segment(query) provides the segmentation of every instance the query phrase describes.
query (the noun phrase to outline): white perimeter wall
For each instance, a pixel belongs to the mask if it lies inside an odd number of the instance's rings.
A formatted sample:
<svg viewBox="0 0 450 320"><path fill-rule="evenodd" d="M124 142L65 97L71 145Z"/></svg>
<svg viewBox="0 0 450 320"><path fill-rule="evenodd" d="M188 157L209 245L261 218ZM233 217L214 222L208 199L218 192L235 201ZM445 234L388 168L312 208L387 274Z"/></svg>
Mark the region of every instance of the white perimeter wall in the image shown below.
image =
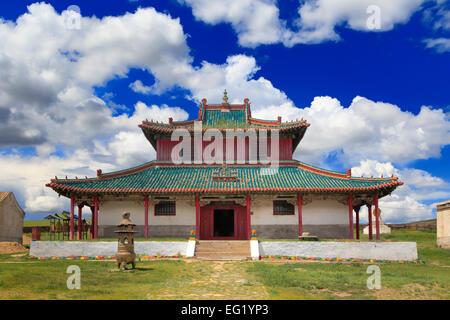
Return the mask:
<svg viewBox="0 0 450 320"><path fill-rule="evenodd" d="M339 224L344 225L349 223L348 218L348 206L345 205L335 200L314 200L310 203L302 207L302 221L304 225L309 224L313 225L326 224ZM255 225L275 225L298 224L298 205L295 206L295 215L273 215L273 201L270 199L255 198L252 202L252 206L251 210L253 214L251 217L251 223Z"/></svg>
<svg viewBox="0 0 450 320"><path fill-rule="evenodd" d="M116 225L121 221L123 212L131 212L131 220L137 225L145 225L145 206L144 201L124 201L112 200L110 201L106 201L100 205L99 212L99 225ZM177 200L176 203L176 216L154 216L154 204L150 201L149 208L149 212L148 216L149 220L149 225L195 225L195 206L193 205L193 201Z"/></svg>

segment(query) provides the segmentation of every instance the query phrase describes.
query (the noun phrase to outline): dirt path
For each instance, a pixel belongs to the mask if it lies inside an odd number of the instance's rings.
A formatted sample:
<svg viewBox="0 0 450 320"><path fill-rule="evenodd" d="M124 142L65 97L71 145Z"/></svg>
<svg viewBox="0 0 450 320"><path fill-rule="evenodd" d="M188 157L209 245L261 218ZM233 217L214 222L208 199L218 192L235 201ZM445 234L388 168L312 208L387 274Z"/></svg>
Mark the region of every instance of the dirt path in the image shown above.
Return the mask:
<svg viewBox="0 0 450 320"><path fill-rule="evenodd" d="M0 242L0 254L7 254L21 252L27 251L27 249L20 244L16 242Z"/></svg>
<svg viewBox="0 0 450 320"><path fill-rule="evenodd" d="M199 276L187 282L174 281L164 288L147 295L148 299L156 300L175 299L210 300L217 299L228 299L239 300L246 299L250 300L259 299L268 299L269 296L264 286L256 281L251 275L247 273L244 263L214 262L196 262L192 263L192 268L200 268Z"/></svg>

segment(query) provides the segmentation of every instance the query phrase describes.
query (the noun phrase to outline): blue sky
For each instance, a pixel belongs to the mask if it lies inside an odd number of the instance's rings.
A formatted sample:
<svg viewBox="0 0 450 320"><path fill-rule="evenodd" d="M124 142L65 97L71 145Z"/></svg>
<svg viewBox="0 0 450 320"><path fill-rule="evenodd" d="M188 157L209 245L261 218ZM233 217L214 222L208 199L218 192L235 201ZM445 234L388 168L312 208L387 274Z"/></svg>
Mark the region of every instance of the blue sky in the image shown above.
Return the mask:
<svg viewBox="0 0 450 320"><path fill-rule="evenodd" d="M287 120L303 117L312 124L296 154L297 159L332 170L344 171L351 166L354 173L367 175L396 174L406 182L402 192L385 200L386 220L403 221L434 217L433 203L450 198L450 131L449 119L450 105L450 7L447 1L400 0L394 4L386 0L367 1L345 0L346 7L330 0L308 1L232 1L226 6L214 5L221 2L196 0L146 1L115 0L111 1L48 1L44 3L17 1L0 3L0 38L6 39L0 46L0 65L6 66L0 74L7 84L0 85L0 113L5 118L0 123L0 164L9 171L0 175L0 188L14 191L32 221L48 212L67 209L68 201L57 197L43 186L53 175L92 176L100 166L104 171L122 169L153 159L154 152L137 129L137 124L146 118L166 121L170 115L179 120L197 117L199 100L204 97L210 102L219 102L224 88L232 100L250 99L255 114L262 118L274 119L279 115ZM78 5L82 17L80 30L61 30L69 5ZM366 20L371 16L365 10L372 3L380 8L381 26L375 30L366 29Z"/></svg>

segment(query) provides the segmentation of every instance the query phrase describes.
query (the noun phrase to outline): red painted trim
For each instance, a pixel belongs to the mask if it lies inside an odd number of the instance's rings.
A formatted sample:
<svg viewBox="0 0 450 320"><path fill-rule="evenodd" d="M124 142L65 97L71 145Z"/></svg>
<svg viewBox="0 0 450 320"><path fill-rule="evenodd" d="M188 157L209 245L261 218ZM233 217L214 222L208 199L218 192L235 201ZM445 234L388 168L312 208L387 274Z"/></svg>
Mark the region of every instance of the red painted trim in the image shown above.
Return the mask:
<svg viewBox="0 0 450 320"><path fill-rule="evenodd" d="M215 203L208 205L200 207L200 221L199 240L248 240L248 234L247 236L248 226L248 222L246 209L247 207L236 204L230 202L227 204L215 204ZM217 210L222 210L222 209L234 211L234 236L230 237L214 237L214 211Z"/></svg>
<svg viewBox="0 0 450 320"><path fill-rule="evenodd" d="M98 235L98 211L99 207L98 198L97 196L94 196L94 215L95 219L94 220L95 222L93 226L94 228L94 239L97 239Z"/></svg>
<svg viewBox="0 0 450 320"><path fill-rule="evenodd" d="M178 129L175 127L183 127L186 125L181 125L177 126L165 124L144 123L137 126L144 130L148 130L147 133L165 133L169 134ZM282 126L275 121L274 123L270 124L259 124L265 127L249 127L243 129L253 129L257 130L262 129L276 129L280 131L289 131L287 130L306 128L310 126L310 124L306 123L288 125ZM194 128L190 127L184 128L190 132L194 132ZM208 128L202 128L202 132L208 130ZM218 129L223 131L225 129L217 127ZM185 124L190 126L193 124ZM250 123L253 124L257 124L258 123ZM233 129L232 127L228 129ZM285 123L288 124L290 123Z"/></svg>
<svg viewBox="0 0 450 320"><path fill-rule="evenodd" d="M145 231L145 238L148 238L149 236L149 225L148 216L149 202L149 198L147 195L145 198Z"/></svg>
<svg viewBox="0 0 450 320"><path fill-rule="evenodd" d="M73 196L69 199L71 199L70 219L70 229L69 238L70 240L74 240L74 211L75 201Z"/></svg>
<svg viewBox="0 0 450 320"><path fill-rule="evenodd" d="M250 195L247 195L246 200L247 225L247 234L249 240L251 236L251 200Z"/></svg>
<svg viewBox="0 0 450 320"><path fill-rule="evenodd" d="M91 213L91 219L90 234L90 238L93 239L94 239L94 221L95 217L94 212L94 207L90 207Z"/></svg>
<svg viewBox="0 0 450 320"><path fill-rule="evenodd" d="M298 219L299 237L301 237L303 232L302 215L302 207L303 203L302 199L302 195L297 195L298 213Z"/></svg>
<svg viewBox="0 0 450 320"><path fill-rule="evenodd" d="M360 207L358 207L356 211L355 209L356 217L356 239L360 240L360 230L359 215Z"/></svg>
<svg viewBox="0 0 450 320"><path fill-rule="evenodd" d="M374 202L376 217L376 240L380 240L380 230L379 215L378 198L378 194L375 194L374 197Z"/></svg>
<svg viewBox="0 0 450 320"><path fill-rule="evenodd" d="M334 188L278 188L280 187L272 188L264 188L260 187L252 188L228 188L224 189L214 188L171 188L167 189L133 188L107 189L82 188L58 184L59 183L51 183L45 186L55 189L67 190L76 192L87 193L93 192L98 193L100 192L105 193L139 193L143 192L164 193L191 193L206 192L229 193L265 192L278 191L283 191L295 193L296 192L314 192L318 193L327 192L343 192L351 190L354 191L368 191L379 190L401 185L401 183L397 183L395 182L373 186L348 188L350 187Z"/></svg>
<svg viewBox="0 0 450 320"><path fill-rule="evenodd" d="M349 238L353 240L354 238L353 220L353 195L349 195L348 201L349 219Z"/></svg>
<svg viewBox="0 0 450 320"><path fill-rule="evenodd" d="M372 224L371 209L371 205L367 205L368 211L368 217L369 221L368 219L369 233L369 240L373 240Z"/></svg>
<svg viewBox="0 0 450 320"><path fill-rule="evenodd" d="M83 209L84 205L79 205L78 208L78 235L77 239L80 240L82 240L82 230L83 226L82 221L82 207Z"/></svg>
<svg viewBox="0 0 450 320"><path fill-rule="evenodd" d="M200 237L200 205L199 196L197 195L195 196L196 212L196 236L198 240Z"/></svg>

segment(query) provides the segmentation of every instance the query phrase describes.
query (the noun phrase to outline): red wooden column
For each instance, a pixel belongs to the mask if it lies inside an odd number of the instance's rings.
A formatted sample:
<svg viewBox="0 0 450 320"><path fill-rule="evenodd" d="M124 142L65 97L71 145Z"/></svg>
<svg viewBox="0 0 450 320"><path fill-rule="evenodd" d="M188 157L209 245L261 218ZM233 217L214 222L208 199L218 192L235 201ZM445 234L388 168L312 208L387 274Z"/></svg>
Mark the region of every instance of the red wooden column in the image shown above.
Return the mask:
<svg viewBox="0 0 450 320"><path fill-rule="evenodd" d="M355 207L356 219L356 239L360 240L360 230L359 215L360 207L358 206L359 207Z"/></svg>
<svg viewBox="0 0 450 320"><path fill-rule="evenodd" d="M70 220L70 227L69 240L74 240L74 212L75 200L73 196L72 195L71 199Z"/></svg>
<svg viewBox="0 0 450 320"><path fill-rule="evenodd" d="M200 223L200 208L199 195L195 196L196 214L196 238L199 239L200 237L199 231Z"/></svg>
<svg viewBox="0 0 450 320"><path fill-rule="evenodd" d="M246 201L247 217L247 236L249 240L251 236L251 200L250 195L247 195Z"/></svg>
<svg viewBox="0 0 450 320"><path fill-rule="evenodd" d="M149 237L149 231L148 216L149 202L149 198L147 195L145 198L145 232L144 237L147 238Z"/></svg>
<svg viewBox="0 0 450 320"><path fill-rule="evenodd" d="M302 217L302 203L303 205L302 199L302 195L297 195L298 214L298 221L299 237L301 237L303 232Z"/></svg>
<svg viewBox="0 0 450 320"><path fill-rule="evenodd" d="M349 238L353 240L354 238L353 220L353 196L351 195L349 195L348 201L349 219Z"/></svg>
<svg viewBox="0 0 450 320"><path fill-rule="evenodd" d="M78 228L77 232L78 236L77 238L78 240L82 240L82 227L83 229L82 222L82 211L83 205L78 205Z"/></svg>
<svg viewBox="0 0 450 320"><path fill-rule="evenodd" d="M371 209L371 204L367 204L368 212L368 218L369 234L369 240L373 240L372 224Z"/></svg>
<svg viewBox="0 0 450 320"><path fill-rule="evenodd" d="M90 205L91 215L92 219L91 217L90 235L90 238L93 239L94 237L94 231L93 227L94 223L94 208L91 206Z"/></svg>
<svg viewBox="0 0 450 320"><path fill-rule="evenodd" d="M98 209L99 205L98 202L98 198L96 195L94 198L94 212L95 220L94 218L95 223L93 224L94 230L94 239L97 239L98 235Z"/></svg>
<svg viewBox="0 0 450 320"><path fill-rule="evenodd" d="M379 216L378 199L378 194L375 194L374 197L374 201L376 221L376 240L380 240L380 229Z"/></svg>

